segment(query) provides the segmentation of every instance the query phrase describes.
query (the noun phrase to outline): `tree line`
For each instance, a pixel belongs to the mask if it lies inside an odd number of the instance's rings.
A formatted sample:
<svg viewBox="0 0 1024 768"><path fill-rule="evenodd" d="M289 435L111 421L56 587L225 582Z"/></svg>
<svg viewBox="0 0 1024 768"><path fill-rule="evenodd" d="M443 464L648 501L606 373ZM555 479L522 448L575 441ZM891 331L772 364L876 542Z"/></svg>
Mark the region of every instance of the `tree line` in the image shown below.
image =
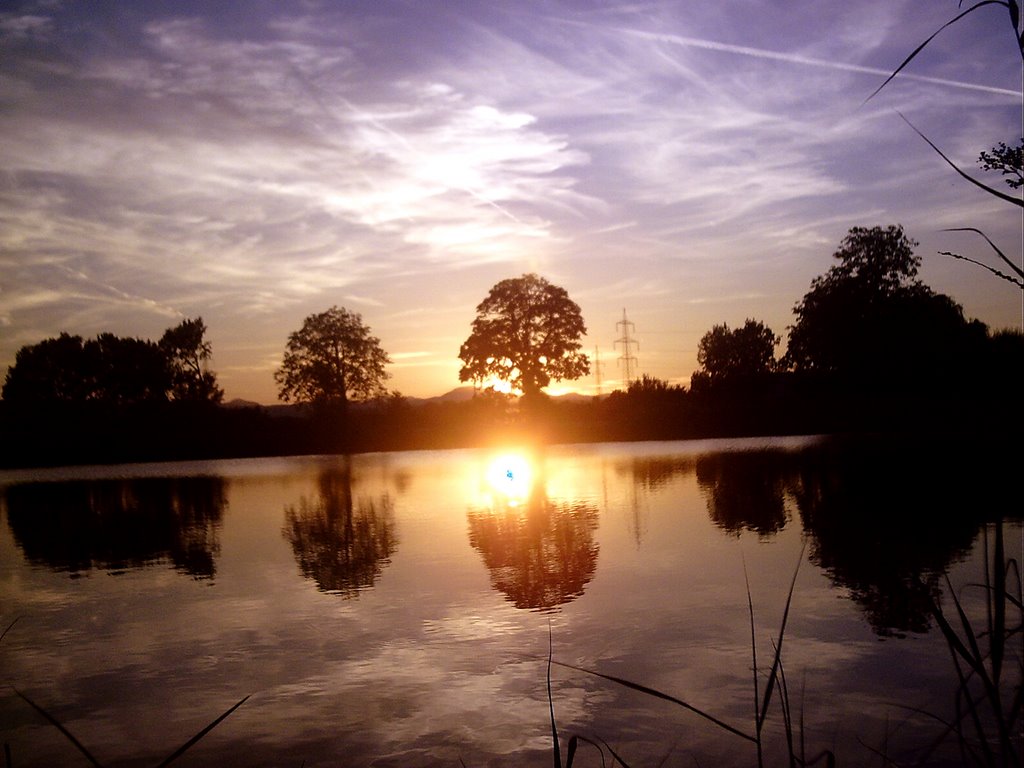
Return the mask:
<svg viewBox="0 0 1024 768"><path fill-rule="evenodd" d="M274 373L280 399L306 406L288 417L271 417L265 409L216 409L224 394L208 364L212 353L202 318L185 319L155 342L105 333L87 340L66 333L20 349L4 383L0 420L9 439L0 460L5 464L254 455L460 446L486 442L494 432L561 441L667 438L935 427L1021 421L1009 401L1002 410L998 393L1013 393L1024 376L1024 334L1008 331L991 334L983 323L965 318L961 305L920 281L916 243L897 226L850 229L833 256L835 262L796 304L785 355L775 355L781 337L761 322L750 318L741 326L715 325L698 342L698 365L688 389L647 375L605 398L587 403L552 402L542 392L552 381L577 379L590 373L590 361L581 349L586 328L580 309L564 289L533 273L499 281L477 307L468 337L459 350L460 380L478 386L472 402L414 407L386 387L388 355L359 314L336 306L306 318L301 328L289 335L280 367ZM499 394L490 386L502 381L522 398ZM80 437L57 445L60 434Z"/></svg>
<svg viewBox="0 0 1024 768"><path fill-rule="evenodd" d="M206 327L201 317L184 320L176 326L167 329L158 342L106 333L89 340L66 333L19 349L14 366L8 370L2 391L4 401L17 404L76 403L94 402L121 405L174 401L220 403L224 393L216 382L216 375L206 368L212 353L210 342L205 341Z"/></svg>

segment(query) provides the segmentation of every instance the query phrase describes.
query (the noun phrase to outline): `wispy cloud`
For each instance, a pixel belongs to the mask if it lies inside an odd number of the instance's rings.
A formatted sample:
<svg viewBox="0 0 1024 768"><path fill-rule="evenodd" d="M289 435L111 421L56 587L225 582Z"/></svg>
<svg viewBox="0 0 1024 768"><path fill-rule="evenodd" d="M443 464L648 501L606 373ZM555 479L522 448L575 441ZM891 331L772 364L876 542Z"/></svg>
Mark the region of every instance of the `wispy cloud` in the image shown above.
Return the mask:
<svg viewBox="0 0 1024 768"><path fill-rule="evenodd" d="M444 390L477 303L502 278L534 269L565 286L584 305L593 343L607 343L623 304L643 309L646 328L702 329L758 311L779 332L790 320L790 309L850 225L903 221L933 227L960 212L992 225L997 236L1019 237L982 203L963 203L915 137L903 135L884 101L859 107L875 80L889 74L881 63L918 40L908 7L877 0L858 0L835 8L811 2L753 19L746 5L665 3L460 5L457 10L383 1L372 6L254 6L243 23L226 24L215 8L187 15L146 7L99 23L78 4L22 4L22 10L0 15L0 44L6 53L0 100L0 362L12 361L17 347L64 329L89 335L104 329L153 337L177 317L203 315L230 386L263 387L256 399L273 399L272 371L288 333L308 314L343 301L359 309L389 349L418 350L396 360L396 388ZM984 141L1008 140L1019 127L1019 100L1001 68L989 85L958 74L951 43L890 95L960 161L970 166ZM677 363L683 376L694 366L693 354ZM993 318L1018 312L1005 301ZM985 293L970 285L955 297Z"/></svg>

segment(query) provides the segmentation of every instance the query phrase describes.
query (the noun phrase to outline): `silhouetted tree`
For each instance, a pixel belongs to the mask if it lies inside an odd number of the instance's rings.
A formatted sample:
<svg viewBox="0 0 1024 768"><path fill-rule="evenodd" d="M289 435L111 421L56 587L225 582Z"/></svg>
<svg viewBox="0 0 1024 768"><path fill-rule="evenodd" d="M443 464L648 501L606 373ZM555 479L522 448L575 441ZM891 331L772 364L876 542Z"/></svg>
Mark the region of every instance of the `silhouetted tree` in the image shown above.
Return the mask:
<svg viewBox="0 0 1024 768"><path fill-rule="evenodd" d="M380 340L372 335L359 314L336 306L324 312L307 316L301 329L290 334L281 367L274 373L281 400L320 404L346 405L350 399L357 400L369 399L385 394L383 383L388 377L385 367L391 361L380 345Z"/></svg>
<svg viewBox="0 0 1024 768"><path fill-rule="evenodd" d="M481 384L492 378L507 382L530 399L553 380L574 379L589 373L589 359L581 351L580 339L587 332L579 306L569 298L567 292L535 274L526 274L520 277L499 281L477 307L470 336L460 348L459 358L464 362L459 374L460 381L472 381Z"/></svg>
<svg viewBox="0 0 1024 768"><path fill-rule="evenodd" d="M660 395L670 391L674 388L667 381L644 373L640 378L632 380L627 387L627 394L636 396L653 395Z"/></svg>
<svg viewBox="0 0 1024 768"><path fill-rule="evenodd" d="M697 357L701 369L691 378L691 388L698 390L713 387L723 383L747 380L772 372L776 369L774 349L781 339L762 323L748 318L742 327L733 330L726 324L716 325L700 339Z"/></svg>
<svg viewBox="0 0 1024 768"><path fill-rule="evenodd" d="M981 323L966 323L961 307L946 295L936 294L916 277L921 260L912 252L916 243L905 235L901 226L852 228L833 257L840 262L812 281L811 288L794 309L797 319L791 329L785 362L798 371L819 371L877 386L902 383L911 378L935 383L958 367L963 368L966 354L979 347L987 331Z"/></svg>
<svg viewBox="0 0 1024 768"><path fill-rule="evenodd" d="M165 355L170 375L170 395L175 400L182 401L219 403L223 397L223 390L217 385L215 374L207 370L206 366L212 351L210 343L203 338L207 330L202 318L185 319L177 326L166 330L159 342L159 346Z"/></svg>
<svg viewBox="0 0 1024 768"><path fill-rule="evenodd" d="M91 397L93 386L89 377L84 375L87 367L82 337L61 333L59 337L46 339L34 345L27 345L18 350L14 366L8 368L2 392L3 400L13 403L82 402Z"/></svg>
<svg viewBox="0 0 1024 768"><path fill-rule="evenodd" d="M96 339L85 342L84 349L86 366L84 375L92 377L92 399L118 404L165 401L170 388L171 374L167 359L158 345L150 341L129 337L125 338L109 333L101 333Z"/></svg>
<svg viewBox="0 0 1024 768"><path fill-rule="evenodd" d="M85 342L80 337L62 333L57 339L46 339L35 345L25 346L17 352L15 365L8 370L2 394L6 401L25 403L82 403L88 401L125 404L166 400L170 379L165 357L157 345L147 340L119 337L107 332Z"/></svg>
<svg viewBox="0 0 1024 768"><path fill-rule="evenodd" d="M1009 147L1003 142L999 142L997 147L993 147L990 151L982 151L979 156L978 161L984 171L999 171L1001 175L1010 177L1003 180L1010 188L1017 189L1024 185L1024 137L1016 147Z"/></svg>

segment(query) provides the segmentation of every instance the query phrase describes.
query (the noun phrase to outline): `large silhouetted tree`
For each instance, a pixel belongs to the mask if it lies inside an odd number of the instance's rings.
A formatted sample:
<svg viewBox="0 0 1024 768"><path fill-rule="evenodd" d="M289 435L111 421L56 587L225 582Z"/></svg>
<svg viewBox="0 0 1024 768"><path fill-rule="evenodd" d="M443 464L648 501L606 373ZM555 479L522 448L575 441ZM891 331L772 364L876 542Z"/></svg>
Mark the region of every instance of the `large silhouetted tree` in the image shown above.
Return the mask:
<svg viewBox="0 0 1024 768"><path fill-rule="evenodd" d="M702 369L694 374L690 385L695 389L711 387L730 382L747 381L775 370L776 364L774 349L780 340L770 329L762 323L748 318L742 327L731 330L727 324L716 325L702 337L699 343L697 359Z"/></svg>
<svg viewBox="0 0 1024 768"><path fill-rule="evenodd" d="M909 376L922 382L963 368L966 355L983 344L986 330L983 324L966 322L961 307L946 295L937 294L916 278L921 259L913 254L916 243L905 235L901 226L851 229L833 256L839 262L811 282L810 290L795 307L796 323L791 327L786 362L798 371L818 371L860 381L881 384L905 381Z"/></svg>
<svg viewBox="0 0 1024 768"><path fill-rule="evenodd" d="M223 397L223 390L217 385L215 374L206 369L212 352L211 344L203 339L207 329L201 317L194 319L185 319L177 326L166 330L159 342L159 346L166 358L170 376L170 393L174 400L198 402L220 402Z"/></svg>
<svg viewBox="0 0 1024 768"><path fill-rule="evenodd" d="M473 381L481 385L491 379L507 382L528 397L534 397L553 380L574 379L589 373L589 359L581 351L581 337L587 332L579 306L571 300L565 290L534 274L526 274L520 277L499 281L477 307L470 336L460 348L459 358L464 362L459 374L460 381Z"/></svg>
<svg viewBox="0 0 1024 768"><path fill-rule="evenodd" d="M331 404L344 406L350 400L369 399L385 393L383 382L389 377L384 367L391 361L380 345L380 340L372 335L359 314L336 306L324 312L308 316L299 330L290 334L282 364L275 374L281 399L322 405Z"/></svg>

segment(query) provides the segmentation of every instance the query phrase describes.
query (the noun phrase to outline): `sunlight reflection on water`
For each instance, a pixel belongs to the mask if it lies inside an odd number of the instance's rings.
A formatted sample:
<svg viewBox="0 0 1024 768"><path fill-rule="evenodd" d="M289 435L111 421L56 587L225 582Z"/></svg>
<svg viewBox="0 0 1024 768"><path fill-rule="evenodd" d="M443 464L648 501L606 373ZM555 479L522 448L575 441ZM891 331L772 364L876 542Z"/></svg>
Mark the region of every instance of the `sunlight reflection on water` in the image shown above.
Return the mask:
<svg viewBox="0 0 1024 768"><path fill-rule="evenodd" d="M556 660L618 675L667 691L748 729L751 627L743 572L749 573L760 659L769 657L798 557L806 546L786 636L787 672L805 680L808 737L816 746L836 744L846 765L871 760L864 746L891 736L890 755L932 734L916 721L891 734L892 702L929 709L948 702L948 650L921 609L917 579L977 581L977 554L968 553L987 519L975 516L1002 493L974 472L943 469L941 490L921 482L936 469L862 456L847 469L815 439L777 438L764 440L552 447L542 451L446 451L205 463L96 470L51 470L7 476L0 507L0 619L24 616L0 644L5 680L57 711L102 760L156 762L241 696L253 697L194 748L196 763L213 765L229 754L249 765L362 763L502 765L551 764L545 663L550 629ZM633 764L657 763L666 753L692 764L750 763L746 747L681 710L570 669L552 671L553 702L560 731L603 737ZM66 763L67 741L8 690L0 693L0 717L17 766Z"/></svg>

